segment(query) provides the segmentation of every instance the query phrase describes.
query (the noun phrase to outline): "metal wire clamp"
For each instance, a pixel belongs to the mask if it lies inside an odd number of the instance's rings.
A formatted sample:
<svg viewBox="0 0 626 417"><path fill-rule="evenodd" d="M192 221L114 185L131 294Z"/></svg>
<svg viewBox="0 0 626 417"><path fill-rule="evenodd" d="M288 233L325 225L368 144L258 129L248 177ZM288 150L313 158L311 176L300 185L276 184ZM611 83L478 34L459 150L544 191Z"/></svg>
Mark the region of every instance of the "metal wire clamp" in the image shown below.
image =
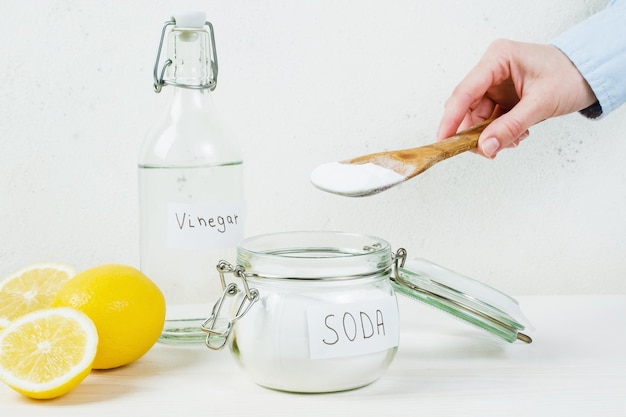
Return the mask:
<svg viewBox="0 0 626 417"><path fill-rule="evenodd" d="M208 348L215 350L219 350L224 347L236 321L242 318L259 298L259 293L257 289L249 287L245 273L245 268L239 265L235 267L222 259L216 267L219 273L223 291L223 293L214 305L210 317L202 323L201 330L207 333L205 343ZM225 301L228 297L233 297L241 292L237 284L233 282L226 284L225 273L231 273L242 280L244 290L238 307L232 311L236 311L230 318L228 312L223 313Z"/></svg>
<svg viewBox="0 0 626 417"><path fill-rule="evenodd" d="M165 85L164 76L167 69L172 63L171 59L164 60L164 62L159 75L159 65L165 36L170 26L175 26L176 22L173 16L171 20L165 22L162 30L153 72L154 83L153 85L155 93L160 93L162 89L163 85ZM207 85L175 84L180 87L194 89L203 89L207 88L212 92L216 87L218 71L218 64L215 40L213 25L209 21L205 21L205 25L208 29L210 39L211 57L211 61L210 63L212 76Z"/></svg>

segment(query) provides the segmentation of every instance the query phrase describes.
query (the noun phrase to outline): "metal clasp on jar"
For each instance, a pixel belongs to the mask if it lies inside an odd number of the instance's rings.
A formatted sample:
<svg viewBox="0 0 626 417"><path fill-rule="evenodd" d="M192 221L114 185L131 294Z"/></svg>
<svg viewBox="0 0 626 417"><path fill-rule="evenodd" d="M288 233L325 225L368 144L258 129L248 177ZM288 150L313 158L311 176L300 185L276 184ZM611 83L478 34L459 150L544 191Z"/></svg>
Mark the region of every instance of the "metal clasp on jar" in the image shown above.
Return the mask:
<svg viewBox="0 0 626 417"><path fill-rule="evenodd" d="M242 318L259 298L259 293L257 289L249 287L245 273L245 267L238 265L234 267L226 261L221 260L216 267L219 273L222 286L223 292L214 305L210 317L202 323L201 330L207 333L205 343L208 348L215 350L219 350L224 347L236 321ZM242 291L235 282L226 284L225 273L231 273L242 280L244 294L240 303L236 309L226 309L226 313L224 313L224 306L225 302L229 297L233 297ZM234 316L229 314L230 311L235 311Z"/></svg>

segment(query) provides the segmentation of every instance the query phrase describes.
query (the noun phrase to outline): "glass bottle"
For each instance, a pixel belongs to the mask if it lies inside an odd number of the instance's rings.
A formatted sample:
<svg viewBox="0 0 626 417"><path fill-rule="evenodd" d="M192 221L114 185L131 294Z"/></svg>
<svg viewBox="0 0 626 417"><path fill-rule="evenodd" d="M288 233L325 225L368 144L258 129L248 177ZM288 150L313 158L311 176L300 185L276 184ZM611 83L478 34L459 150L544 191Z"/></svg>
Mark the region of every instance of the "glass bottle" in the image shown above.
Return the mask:
<svg viewBox="0 0 626 417"><path fill-rule="evenodd" d="M245 209L243 197L242 157L233 135L219 119L211 97L211 91L216 87L217 61L212 23L206 21L204 13L188 13L174 17L164 25L154 70L155 90L158 94L165 85L170 95L166 109L149 131L141 148L139 162L140 269L160 287L166 297L167 311L165 327L159 342L175 344L203 343L204 337L199 326L212 308L212 301L222 290L214 267L218 261L234 254L236 245L244 237ZM162 45L167 34L167 57L159 74Z"/></svg>

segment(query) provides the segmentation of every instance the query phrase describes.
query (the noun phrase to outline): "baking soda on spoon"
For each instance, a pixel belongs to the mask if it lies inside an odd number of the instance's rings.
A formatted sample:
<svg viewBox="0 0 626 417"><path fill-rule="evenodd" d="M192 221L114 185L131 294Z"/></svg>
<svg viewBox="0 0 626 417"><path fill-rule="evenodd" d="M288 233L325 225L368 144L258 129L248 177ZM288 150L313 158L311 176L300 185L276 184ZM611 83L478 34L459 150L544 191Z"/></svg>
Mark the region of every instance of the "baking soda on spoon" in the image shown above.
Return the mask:
<svg viewBox="0 0 626 417"><path fill-rule="evenodd" d="M324 191L347 196L365 196L370 195L391 187L406 180L406 176L400 174L395 170L383 167L382 164L367 163L363 164L355 164L336 162L329 162L321 165L314 169L310 175L311 182L318 188ZM393 167L397 169L402 167Z"/></svg>
<svg viewBox="0 0 626 417"><path fill-rule="evenodd" d="M315 169L310 176L311 182L317 187L324 191L351 197L355 197L372 195L390 188L416 176L438 163L453 156L476 148L481 132L495 119L491 118L468 129L464 130L441 141L415 148L379 152L354 158L348 161L323 164Z"/></svg>

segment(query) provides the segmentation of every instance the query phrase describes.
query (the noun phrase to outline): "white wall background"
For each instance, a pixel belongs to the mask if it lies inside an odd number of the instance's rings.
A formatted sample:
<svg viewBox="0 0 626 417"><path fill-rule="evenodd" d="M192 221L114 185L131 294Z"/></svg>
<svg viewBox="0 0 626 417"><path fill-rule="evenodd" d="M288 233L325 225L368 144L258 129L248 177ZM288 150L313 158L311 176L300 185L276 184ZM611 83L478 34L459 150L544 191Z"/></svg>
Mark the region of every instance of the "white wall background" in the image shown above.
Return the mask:
<svg viewBox="0 0 626 417"><path fill-rule="evenodd" d="M78 270L102 263L117 262L138 266L137 161L139 146L166 97L152 92L152 68L163 21L178 10L205 9L216 30L220 69L215 101L237 132L244 152L250 235L287 230L343 230L377 235L407 249L410 255L424 257L514 294L587 293L626 292L626 172L623 162L626 151L626 107L595 123L575 114L539 124L518 149L504 152L492 162L469 153L445 162L400 187L370 198L352 199L322 193L308 183L308 174L317 164L381 150L418 146L433 141L445 98L496 36L543 43L606 4L606 0L441 1L211 1L143 0L139 1L1 0L0 15L0 277L32 262L55 261L73 264Z"/></svg>

